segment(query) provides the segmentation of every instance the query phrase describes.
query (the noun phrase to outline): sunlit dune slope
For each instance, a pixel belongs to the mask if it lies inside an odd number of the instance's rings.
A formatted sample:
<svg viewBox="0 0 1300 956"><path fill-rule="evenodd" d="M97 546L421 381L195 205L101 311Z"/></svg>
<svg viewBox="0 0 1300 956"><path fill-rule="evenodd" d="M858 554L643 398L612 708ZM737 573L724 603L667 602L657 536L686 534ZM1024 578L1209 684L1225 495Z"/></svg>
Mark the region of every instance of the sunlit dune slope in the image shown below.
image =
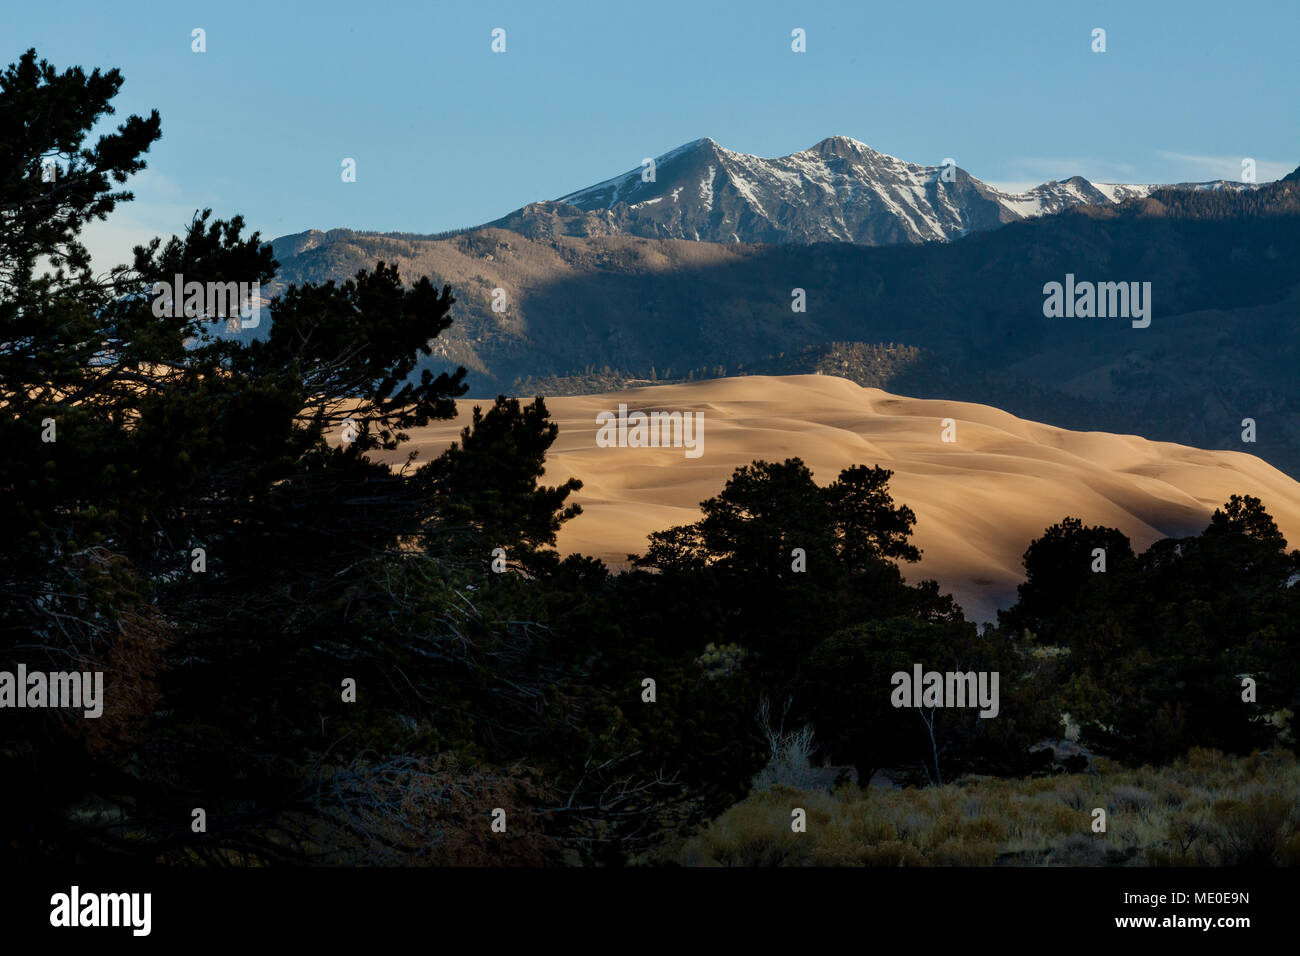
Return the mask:
<svg viewBox="0 0 1300 956"><path fill-rule="evenodd" d="M548 399L547 405L560 433L548 456L547 483L577 476L585 485L575 497L585 512L567 524L559 536L560 551L592 554L622 568L628 553L644 551L647 533L697 519L699 502L718 493L736 467L758 459L802 458L823 485L849 464L878 464L895 472L890 484L896 502L908 504L917 514L914 541L924 552L919 564L904 567L910 581L932 576L977 620L994 620L996 608L1013 603L1025 547L1049 525L1068 515L1123 530L1139 551L1161 537L1200 532L1215 508L1234 493L1260 496L1293 547L1300 546L1300 483L1246 452L1204 450L1127 435L1070 431L1014 417L995 408L969 403L905 398L827 375L744 377L634 389L617 393ZM596 415L604 410L616 413L621 401L629 410L704 412L703 455L692 459L680 448L596 447ZM487 400L464 400L457 419L415 431L411 436L425 462L457 438L473 404L491 405ZM944 418L955 420L955 443L941 441Z"/></svg>

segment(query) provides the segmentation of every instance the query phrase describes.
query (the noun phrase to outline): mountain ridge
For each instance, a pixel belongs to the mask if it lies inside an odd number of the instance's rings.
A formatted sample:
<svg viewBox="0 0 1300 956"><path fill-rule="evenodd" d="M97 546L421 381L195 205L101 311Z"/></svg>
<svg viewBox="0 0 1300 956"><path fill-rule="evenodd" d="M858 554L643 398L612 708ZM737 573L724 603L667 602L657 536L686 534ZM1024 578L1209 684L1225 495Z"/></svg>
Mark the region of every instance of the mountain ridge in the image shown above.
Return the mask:
<svg viewBox="0 0 1300 956"><path fill-rule="evenodd" d="M908 162L847 136L835 135L785 157L766 158L727 149L706 135L654 157L653 181L645 181L646 165L551 199L534 201L480 225L429 233L340 229L310 230L273 239L279 248L298 243L297 251L340 234L426 241L448 239L486 229L504 229L531 238L631 236L721 243L802 244L837 242L877 246L944 241L1081 207L1110 209L1159 194L1251 191L1270 184L1248 184L1224 180L1162 184L1122 184L1093 182L1080 175L1049 181L1022 192L1009 192L975 178L956 164L929 166Z"/></svg>
<svg viewBox="0 0 1300 956"><path fill-rule="evenodd" d="M644 161L642 166L551 200L530 203L484 225L543 239L558 235L587 236L629 235L717 242L796 243L839 241L865 245L911 244L951 240L1013 222L1059 212L1078 205L1109 205L1144 196L1163 186L1092 183L1081 176L1045 183L1023 193L1005 192L978 179L953 162L930 166L904 161L850 137L835 135L788 156L764 158L727 149L706 136ZM1246 184L1218 183L1176 185L1172 188L1246 188Z"/></svg>

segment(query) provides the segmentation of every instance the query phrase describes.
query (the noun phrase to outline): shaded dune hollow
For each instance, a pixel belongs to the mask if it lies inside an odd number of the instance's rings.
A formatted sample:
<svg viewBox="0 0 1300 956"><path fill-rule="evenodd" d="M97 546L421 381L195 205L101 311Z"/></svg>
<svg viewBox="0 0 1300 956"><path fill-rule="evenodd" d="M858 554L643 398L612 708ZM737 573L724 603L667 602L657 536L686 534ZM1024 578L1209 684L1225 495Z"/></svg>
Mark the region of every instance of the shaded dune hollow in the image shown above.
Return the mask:
<svg viewBox="0 0 1300 956"><path fill-rule="evenodd" d="M934 577L975 621L991 621L1015 600L1016 587L1023 579L1021 559L1030 541L1066 515L1123 530L1139 552L1160 538L1200 533L1213 511L1235 493L1259 496L1292 546L1300 545L1300 484L1259 458L1243 452L1205 450L1128 435L1073 431L1021 419L993 407L963 402L908 398L825 375L737 377L545 400L559 434L547 457L546 484L577 476L585 486L570 499L582 505L583 514L565 524L558 537L559 551L597 556L616 570L626 567L628 553L644 553L649 532L698 520L700 502L719 493L735 468L757 460L803 459L823 486L852 464L890 468L892 498L917 513L913 542L924 551L921 562L903 566L909 582ZM690 458L682 448L597 447L598 413L617 413L621 402L633 411L679 411L704 413L702 454ZM412 441L392 462L416 446L420 463L436 456L458 437L473 405L491 406L491 400L462 399L455 419L411 431ZM952 419L951 442L944 440L945 419Z"/></svg>

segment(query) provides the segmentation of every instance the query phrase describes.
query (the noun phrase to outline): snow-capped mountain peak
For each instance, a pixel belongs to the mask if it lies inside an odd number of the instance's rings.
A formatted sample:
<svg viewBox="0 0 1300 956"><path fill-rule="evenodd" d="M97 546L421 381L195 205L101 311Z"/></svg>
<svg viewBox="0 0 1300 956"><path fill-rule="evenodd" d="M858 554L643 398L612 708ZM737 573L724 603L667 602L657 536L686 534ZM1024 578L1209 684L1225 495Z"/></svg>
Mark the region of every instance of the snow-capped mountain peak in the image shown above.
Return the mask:
<svg viewBox="0 0 1300 956"><path fill-rule="evenodd" d="M726 149L709 137L694 140L614 177L549 201L531 204L490 224L531 235L630 235L723 242L794 243L841 241L872 245L944 241L1020 219L1054 213L1078 204L1111 204L1147 195L1154 186L1094 184L1079 176L1060 182L1049 182L1022 193L1006 193L976 179L956 165L918 165L878 151L848 136L832 136L791 155L767 159Z"/></svg>

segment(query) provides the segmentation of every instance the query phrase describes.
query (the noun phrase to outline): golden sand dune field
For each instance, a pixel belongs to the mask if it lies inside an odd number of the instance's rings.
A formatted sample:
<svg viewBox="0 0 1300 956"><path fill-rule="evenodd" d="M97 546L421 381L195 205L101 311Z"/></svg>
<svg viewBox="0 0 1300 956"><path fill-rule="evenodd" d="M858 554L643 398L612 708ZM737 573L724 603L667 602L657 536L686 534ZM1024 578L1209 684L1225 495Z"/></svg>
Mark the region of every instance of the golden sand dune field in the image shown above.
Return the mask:
<svg viewBox="0 0 1300 956"><path fill-rule="evenodd" d="M547 458L547 484L578 476L585 486L573 497L585 511L562 529L557 543L562 553L583 552L623 568L628 553L644 551L647 533L697 519L699 502L718 493L736 467L758 459L802 458L823 485L849 464L881 465L893 471L892 495L917 513L914 543L924 550L921 562L904 568L909 580L935 577L975 620L994 620L996 609L1013 603L1025 548L1044 528L1068 515L1123 530L1139 551L1161 537L1200 532L1215 508L1234 493L1259 496L1293 546L1300 546L1300 484L1255 456L1239 451L1210 451L1128 435L1072 431L1021 419L992 407L960 402L906 398L830 376L801 375L780 377L739 377L546 400L560 433ZM618 411L620 402L633 410L704 412L702 454L689 458L682 448L597 447L597 414ZM457 419L414 431L411 442L427 461L456 439L474 404L491 405L490 400L464 400ZM944 419L953 419L952 442L943 441Z"/></svg>

